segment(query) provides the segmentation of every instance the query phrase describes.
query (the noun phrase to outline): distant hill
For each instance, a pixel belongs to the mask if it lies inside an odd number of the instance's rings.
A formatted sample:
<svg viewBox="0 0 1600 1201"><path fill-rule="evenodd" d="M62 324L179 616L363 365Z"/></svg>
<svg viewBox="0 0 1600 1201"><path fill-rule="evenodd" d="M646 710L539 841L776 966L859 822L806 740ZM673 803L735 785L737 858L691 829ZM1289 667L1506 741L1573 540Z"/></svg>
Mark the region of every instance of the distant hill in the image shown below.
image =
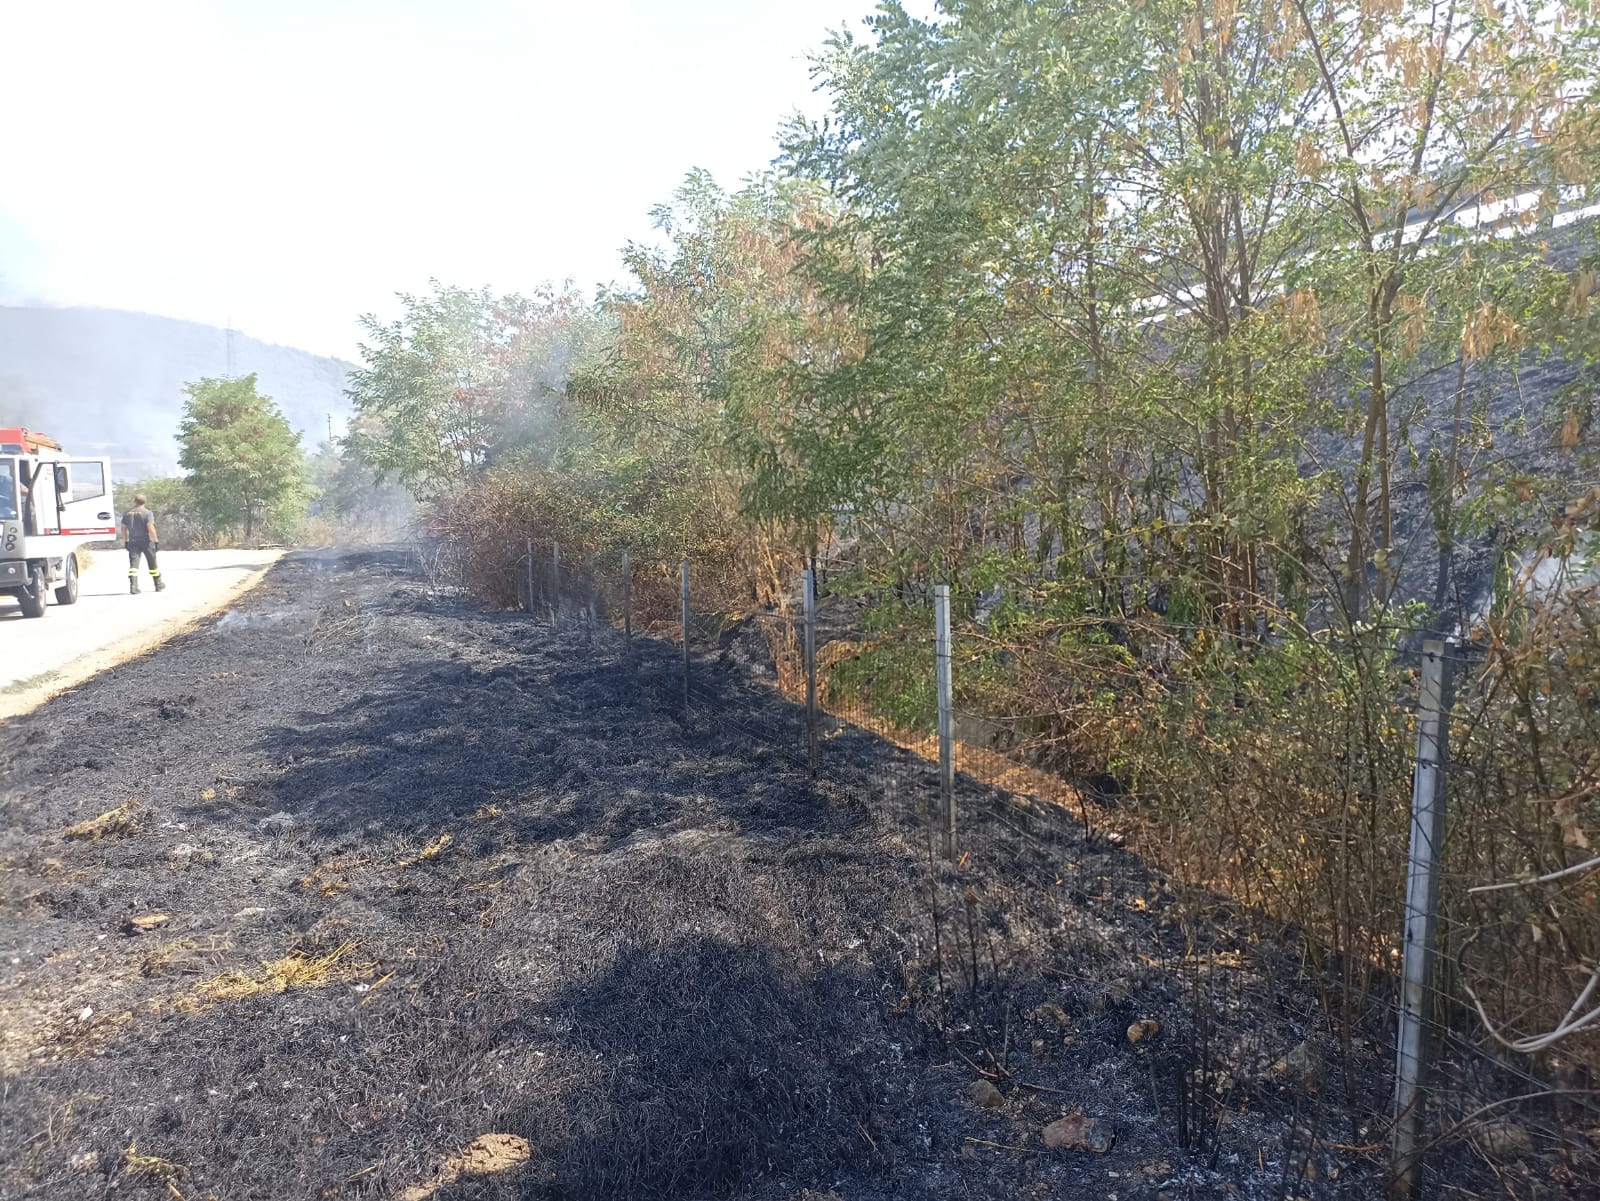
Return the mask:
<svg viewBox="0 0 1600 1201"><path fill-rule="evenodd" d="M184 400L182 385L204 377L228 374L228 333L220 328L147 314L101 309L0 306L0 425L22 424L50 433L71 451L112 457L118 479L173 472L177 465L176 433ZM234 375L257 373L260 390L273 398L310 449L325 437L330 413L339 432L350 409L342 390L353 364L233 334Z"/></svg>

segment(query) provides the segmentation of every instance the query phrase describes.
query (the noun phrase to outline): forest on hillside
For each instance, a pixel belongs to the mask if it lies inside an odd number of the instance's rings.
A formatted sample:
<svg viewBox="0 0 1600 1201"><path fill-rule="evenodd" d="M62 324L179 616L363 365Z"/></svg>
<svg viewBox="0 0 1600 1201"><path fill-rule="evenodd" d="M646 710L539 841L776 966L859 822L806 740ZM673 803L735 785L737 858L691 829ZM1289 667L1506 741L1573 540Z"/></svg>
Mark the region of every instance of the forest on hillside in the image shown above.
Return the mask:
<svg viewBox="0 0 1600 1201"><path fill-rule="evenodd" d="M1589 0L948 0L928 23L886 2L864 36L836 35L815 60L829 115L788 125L774 171L731 192L696 173L655 214L659 243L628 247L631 287L593 300L559 287L526 296L447 286L406 298L400 321L368 320L346 453L425 500L433 536L461 550L465 583L490 602L516 603L516 558L529 537L611 564L624 552L670 605L673 564L686 558L727 612L792 607L798 569L814 562L858 605L859 627L828 660L836 681L922 653L931 630L928 584L951 584L971 652L957 667L963 704L1004 724L1014 752L1073 777L1110 775L1148 823L1147 852L1293 922L1359 994L1396 939L1414 736L1398 698L1414 693L1414 651L1424 635L1456 635L1463 648L1455 737L1473 774L1456 799L1473 844L1459 867L1461 929L1484 930L1465 981L1530 980L1514 1006L1483 1017L1538 1033L1586 1011L1599 950L1589 835L1600 827L1600 625L1596 622L1600 345L1596 195L1600 179L1600 17ZM1468 895L1472 887L1557 872L1561 886ZM877 694L906 726L926 719L913 697Z"/></svg>

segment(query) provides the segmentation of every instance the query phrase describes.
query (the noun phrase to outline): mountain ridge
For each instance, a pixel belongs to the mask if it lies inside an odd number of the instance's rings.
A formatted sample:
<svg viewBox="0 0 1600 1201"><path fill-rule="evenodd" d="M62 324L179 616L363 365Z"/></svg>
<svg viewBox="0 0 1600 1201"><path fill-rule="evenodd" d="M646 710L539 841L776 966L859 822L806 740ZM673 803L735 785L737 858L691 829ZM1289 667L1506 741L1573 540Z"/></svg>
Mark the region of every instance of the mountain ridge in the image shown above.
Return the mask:
<svg viewBox="0 0 1600 1201"><path fill-rule="evenodd" d="M343 390L353 363L231 332L219 327L146 313L98 307L0 304L0 424L21 424L51 433L73 452L111 456L117 479L174 473L179 453L176 437L184 402L183 386L198 379L230 374L257 374L260 392L273 398L309 449L326 437L330 422L341 431L351 409Z"/></svg>

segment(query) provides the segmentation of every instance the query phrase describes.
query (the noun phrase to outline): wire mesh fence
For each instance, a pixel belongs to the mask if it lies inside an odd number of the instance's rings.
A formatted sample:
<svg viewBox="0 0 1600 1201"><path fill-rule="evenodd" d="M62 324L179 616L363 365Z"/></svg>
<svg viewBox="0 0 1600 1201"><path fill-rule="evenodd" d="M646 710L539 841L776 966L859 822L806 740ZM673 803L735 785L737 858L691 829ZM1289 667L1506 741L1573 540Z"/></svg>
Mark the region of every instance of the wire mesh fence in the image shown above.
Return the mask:
<svg viewBox="0 0 1600 1201"><path fill-rule="evenodd" d="M1029 653L995 631L981 596L955 594L929 580L885 602L834 588L839 570L802 572L763 601L749 585L685 563L636 563L627 554L566 555L558 544L527 539L490 570L496 588L531 616L636 665L642 690L692 728L712 722L809 772L819 792L849 796L926 838L929 852L955 861L1005 845L1025 848L1087 907L1145 889L1149 863L1300 947L1297 987L1269 1001L1328 1033L1346 1106L1371 1109L1371 1121L1355 1132L1321 1132L1315 1096L1292 1136L1385 1160L1401 1194L1526 1197L1600 1195L1600 1100L1592 1077L1600 1062L1600 874L1582 862L1578 816L1592 817L1595 763L1563 764L1539 740L1538 696L1491 704L1498 681L1477 648L1408 642L1338 644L1325 635L1259 630L1215 652L1195 650L1213 631L1164 631L1187 646L1092 627L1055 631ZM1200 918L1184 918L1179 948L1157 947L1163 966L1192 980L1195 1042L1171 1104L1188 1145L1202 1146L1231 1103L1232 1082L1204 1048L1205 1013L1220 988L1201 951ZM1364 1056L1391 1064L1393 1091L1361 1096L1352 1065ZM1087 840L1132 853L1090 860L1072 852ZM983 819L969 828L961 808L976 803Z"/></svg>

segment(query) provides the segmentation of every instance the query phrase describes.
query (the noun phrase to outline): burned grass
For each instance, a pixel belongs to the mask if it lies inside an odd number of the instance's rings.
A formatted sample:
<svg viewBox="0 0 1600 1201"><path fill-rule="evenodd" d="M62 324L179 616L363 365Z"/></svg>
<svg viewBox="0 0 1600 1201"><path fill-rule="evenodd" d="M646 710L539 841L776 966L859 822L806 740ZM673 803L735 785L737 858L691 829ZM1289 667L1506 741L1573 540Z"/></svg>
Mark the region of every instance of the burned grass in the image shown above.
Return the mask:
<svg viewBox="0 0 1600 1201"><path fill-rule="evenodd" d="M0 982L5 1021L0 1197L373 1198L826 1197L1111 1196L1364 1197L1379 1187L1371 1145L1386 1075L1378 1046L1328 1040L1294 949L1212 898L1194 897L1043 806L973 785L962 794L968 855L953 866L930 857L918 788L888 799L870 785L887 759L932 783L929 766L860 731L833 740L829 754L862 767L819 792L787 755L740 736L780 699L748 685L730 664L706 665L702 691L729 706L679 720L673 648L641 644L635 668L608 647L431 593L398 556L345 554L286 559L239 609L7 727L0 739L6 939ZM65 841L61 831L139 801L139 836ZM157 930L126 934L130 920L169 913ZM1319 1068L1293 1080L1274 1066L1292 1059Z"/></svg>

